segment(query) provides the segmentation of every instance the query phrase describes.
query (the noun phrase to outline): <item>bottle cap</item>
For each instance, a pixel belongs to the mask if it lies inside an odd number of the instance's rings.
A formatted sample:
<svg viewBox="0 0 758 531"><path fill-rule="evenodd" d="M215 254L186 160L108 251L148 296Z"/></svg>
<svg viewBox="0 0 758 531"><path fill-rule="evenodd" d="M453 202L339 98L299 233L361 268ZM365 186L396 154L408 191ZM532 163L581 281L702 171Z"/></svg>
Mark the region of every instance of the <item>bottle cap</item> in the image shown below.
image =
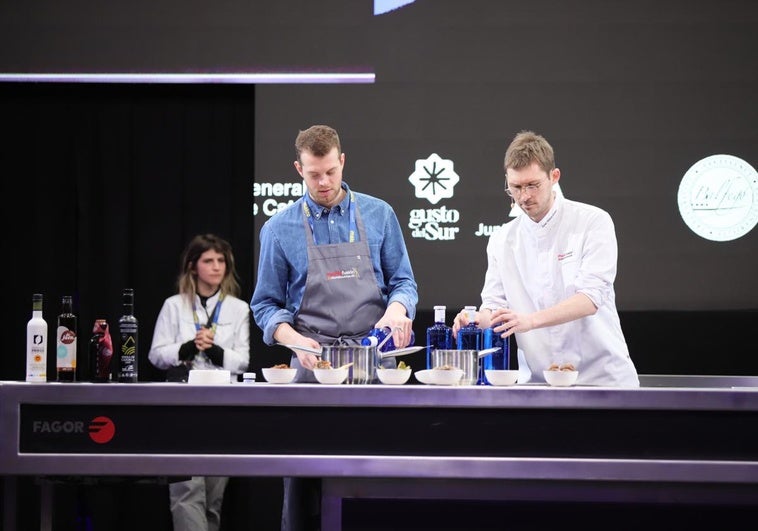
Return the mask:
<svg viewBox="0 0 758 531"><path fill-rule="evenodd" d="M256 378L256 373L254 372L246 372L244 373L243 374L243 382L255 382Z"/></svg>
<svg viewBox="0 0 758 531"><path fill-rule="evenodd" d="M373 336L370 336L363 338L361 342L362 346L366 346L375 347L378 345L378 341L377 337Z"/></svg>
<svg viewBox="0 0 758 531"><path fill-rule="evenodd" d="M446 310L446 306L442 305L437 305L432 308L435 310Z"/></svg>

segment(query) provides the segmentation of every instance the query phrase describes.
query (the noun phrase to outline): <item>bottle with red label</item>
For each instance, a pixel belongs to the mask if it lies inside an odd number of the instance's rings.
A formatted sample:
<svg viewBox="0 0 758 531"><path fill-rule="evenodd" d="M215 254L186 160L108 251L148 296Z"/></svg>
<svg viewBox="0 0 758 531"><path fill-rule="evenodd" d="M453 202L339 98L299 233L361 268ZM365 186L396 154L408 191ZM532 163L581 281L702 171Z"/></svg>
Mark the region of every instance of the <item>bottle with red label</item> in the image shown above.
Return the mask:
<svg viewBox="0 0 758 531"><path fill-rule="evenodd" d="M72 382L76 380L77 342L77 318L73 311L72 297L68 295L63 295L61 305L61 312L57 319L56 342L56 357L57 381L62 382Z"/></svg>
<svg viewBox="0 0 758 531"><path fill-rule="evenodd" d="M89 344L90 381L100 383L110 382L112 378L111 371L111 362L113 354L113 346L108 324L105 319L96 319L93 328L93 334Z"/></svg>

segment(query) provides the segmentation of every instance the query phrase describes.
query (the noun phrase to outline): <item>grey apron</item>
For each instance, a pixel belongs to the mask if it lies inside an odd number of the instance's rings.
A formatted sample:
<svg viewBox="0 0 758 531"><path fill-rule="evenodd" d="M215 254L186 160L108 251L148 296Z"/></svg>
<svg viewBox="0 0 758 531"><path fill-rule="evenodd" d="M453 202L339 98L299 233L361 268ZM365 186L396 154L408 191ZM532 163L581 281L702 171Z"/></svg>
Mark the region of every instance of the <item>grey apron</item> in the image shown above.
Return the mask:
<svg viewBox="0 0 758 531"><path fill-rule="evenodd" d="M350 191L349 213L351 221L351 241L357 228L359 240L342 243L316 245L309 219L311 213L304 198L303 203L303 220L307 241L308 270L306 284L300 308L294 319L294 328L304 336L314 339L323 345L357 344L384 314L385 304L373 270L369 245L365 230L354 195ZM295 381L302 382L316 382L313 372L302 367L297 357L293 353L290 366L299 369Z"/></svg>

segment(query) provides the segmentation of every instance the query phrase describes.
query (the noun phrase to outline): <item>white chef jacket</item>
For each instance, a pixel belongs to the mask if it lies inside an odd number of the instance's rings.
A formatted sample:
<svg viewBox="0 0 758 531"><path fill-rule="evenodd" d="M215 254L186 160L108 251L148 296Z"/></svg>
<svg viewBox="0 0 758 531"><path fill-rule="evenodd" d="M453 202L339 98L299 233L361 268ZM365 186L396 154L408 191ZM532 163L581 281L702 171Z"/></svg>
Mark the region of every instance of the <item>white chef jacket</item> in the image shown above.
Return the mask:
<svg viewBox="0 0 758 531"><path fill-rule="evenodd" d="M506 224L490 236L487 247L488 266L482 291L482 309L512 308L516 312L530 313L550 307L578 293L587 295L598 309L595 314L563 324L515 334L518 346L519 383L544 382L543 371L553 363L572 363L580 373L576 384L639 387L639 379L623 335L615 303L614 283L617 265L617 243L613 221L608 213L597 207L556 196L553 207L538 224L523 214Z"/></svg>
<svg viewBox="0 0 758 531"><path fill-rule="evenodd" d="M196 331L193 308L184 296L177 294L166 299L157 318L151 348L148 356L153 365L164 370L179 364L179 349L182 344L195 338ZM247 303L233 296L226 295L222 302L213 343L224 349L223 369L228 370L233 374L241 373L247 370L250 350L250 331L249 327L250 309ZM219 299L219 292L206 300L206 308L202 306L199 296L195 294L195 305L199 322L205 326L213 312ZM199 352L193 360L193 369L211 369L216 368L204 353Z"/></svg>

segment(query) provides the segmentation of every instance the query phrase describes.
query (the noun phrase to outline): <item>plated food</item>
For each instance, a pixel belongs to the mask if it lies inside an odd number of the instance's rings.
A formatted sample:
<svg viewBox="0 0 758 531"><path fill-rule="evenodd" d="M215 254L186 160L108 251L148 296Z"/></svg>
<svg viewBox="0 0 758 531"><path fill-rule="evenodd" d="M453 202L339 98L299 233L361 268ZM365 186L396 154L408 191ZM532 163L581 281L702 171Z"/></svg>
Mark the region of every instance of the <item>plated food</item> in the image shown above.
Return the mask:
<svg viewBox="0 0 758 531"><path fill-rule="evenodd" d="M459 384L464 372L462 369L447 365L439 366L432 369L417 371L415 374L418 381L425 384L436 385L455 385Z"/></svg>
<svg viewBox="0 0 758 531"><path fill-rule="evenodd" d="M409 380L412 373L411 367L407 365L402 361L398 363L397 368L386 368L379 366L376 371L379 379L381 383L391 385L399 385L404 384Z"/></svg>
<svg viewBox="0 0 758 531"><path fill-rule="evenodd" d="M548 368L547 370L552 371L575 371L576 369L574 365L570 363L566 363L560 364L556 363L552 363Z"/></svg>
<svg viewBox="0 0 758 531"><path fill-rule="evenodd" d="M331 366L323 368L317 367L313 369L314 374L318 382L322 384L329 384L333 385L342 384L346 379L348 375L349 367L343 367L333 368Z"/></svg>
<svg viewBox="0 0 758 531"><path fill-rule="evenodd" d="M552 386L564 387L574 385L578 377L579 372L578 372L573 364L569 363L564 363L560 364L556 363L552 363L547 370L543 370L543 375L547 383Z"/></svg>
<svg viewBox="0 0 758 531"><path fill-rule="evenodd" d="M262 369L263 375L267 382L275 384L287 384L293 381L297 373L297 369L291 368L286 364L278 364L271 367Z"/></svg>

